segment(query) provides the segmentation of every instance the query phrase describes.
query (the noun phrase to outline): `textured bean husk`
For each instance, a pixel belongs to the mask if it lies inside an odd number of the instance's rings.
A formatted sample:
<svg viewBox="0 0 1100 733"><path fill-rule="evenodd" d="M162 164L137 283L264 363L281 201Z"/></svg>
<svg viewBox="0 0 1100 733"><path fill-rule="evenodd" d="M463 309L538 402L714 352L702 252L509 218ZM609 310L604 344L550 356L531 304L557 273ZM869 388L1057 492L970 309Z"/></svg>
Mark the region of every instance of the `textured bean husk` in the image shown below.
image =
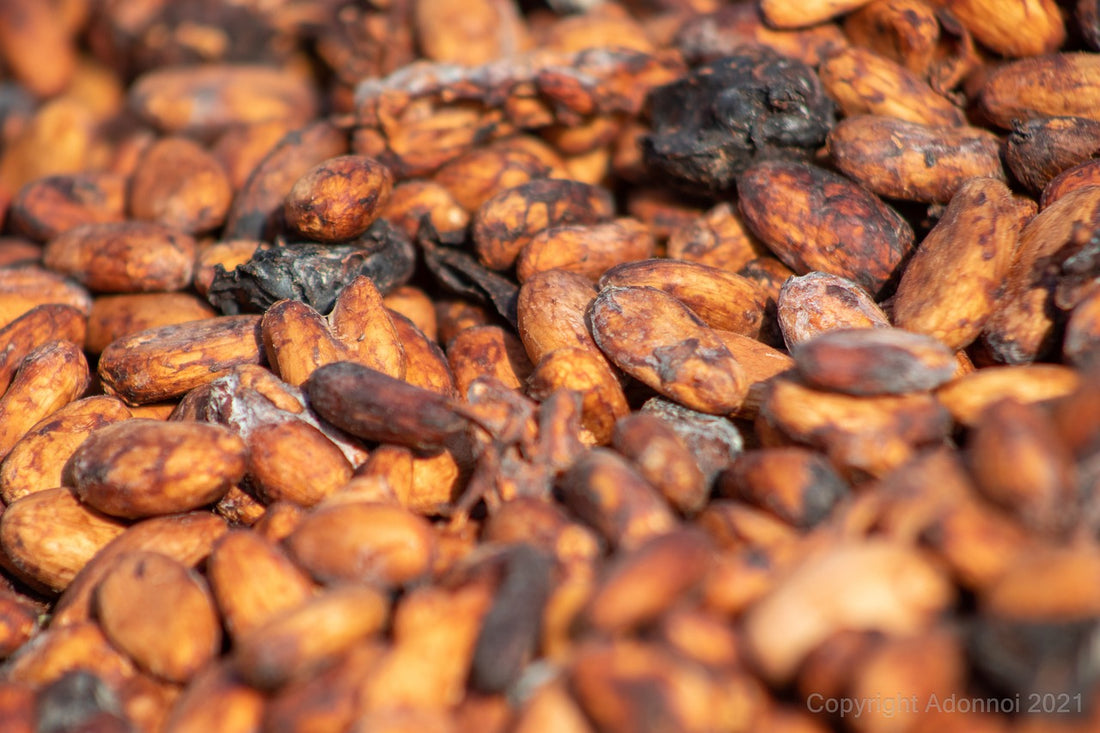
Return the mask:
<svg viewBox="0 0 1100 733"><path fill-rule="evenodd" d="M758 422L796 441L823 449L834 463L858 478L861 474L880 475L904 462L913 454L916 447L941 441L947 436L951 426L950 414L935 398L926 393L858 397L814 390L793 380L778 378L760 410Z"/></svg>
<svg viewBox="0 0 1100 733"><path fill-rule="evenodd" d="M591 225L567 225L551 227L538 232L524 247L516 262L517 277L522 283L536 272L554 269L561 269L580 273L594 280L610 268L622 263L646 259L654 255L657 243L648 228L636 219L620 218L608 223Z"/></svg>
<svg viewBox="0 0 1100 733"><path fill-rule="evenodd" d="M92 431L100 427L131 418L130 410L116 398L105 396L94 396L72 402L46 417L27 432L13 448L0 466L0 494L6 504L33 492L62 486L62 468L72 454Z"/></svg>
<svg viewBox="0 0 1100 733"><path fill-rule="evenodd" d="M429 571L436 549L436 542L431 527L424 519L398 506L357 502L345 505L318 508L304 518L286 540L288 550L298 563L320 581L328 583L347 582L377 584L392 586L413 582Z"/></svg>
<svg viewBox="0 0 1100 733"><path fill-rule="evenodd" d="M588 315L593 337L606 356L618 367L664 395L693 409L712 414L728 414L738 407L747 393L748 385L742 369L713 330L709 328L689 309L674 297L654 288L646 287L627 288L606 287L592 303Z"/></svg>
<svg viewBox="0 0 1100 733"><path fill-rule="evenodd" d="M817 388L854 395L899 394L933 389L950 380L958 367L954 352L935 338L898 329L849 329L828 331L797 345L791 353L800 374L809 385Z"/></svg>
<svg viewBox="0 0 1100 733"><path fill-rule="evenodd" d="M62 592L97 552L125 530L126 526L120 521L92 509L81 502L71 489L56 488L33 493L8 505L0 517L0 545L5 555L5 565L16 571L18 575L52 592Z"/></svg>
<svg viewBox="0 0 1100 733"><path fill-rule="evenodd" d="M137 551L119 557L97 586L96 599L97 617L108 639L134 659L139 667L165 680L185 683L219 652L221 639L221 629L217 612L205 581L183 564L157 552Z"/></svg>
<svg viewBox="0 0 1100 733"><path fill-rule="evenodd" d="M79 346L68 341L49 341L31 351L22 362L11 383L0 399L0 460L6 457L12 449L36 424L83 395L89 385L90 379L87 361Z"/></svg>
<svg viewBox="0 0 1100 733"><path fill-rule="evenodd" d="M320 242L336 242L350 240L361 235L380 214L392 190L393 176L387 168L370 157L347 155L329 159L312 168L296 181L288 193L284 206L284 217L289 227L309 239Z"/></svg>
<svg viewBox="0 0 1100 733"><path fill-rule="evenodd" d="M984 177L1006 180L1000 157L1001 141L993 132L980 128L966 126L936 127L885 116L859 115L841 120L828 135L829 156L838 169L880 196L924 202L947 203L961 186L971 178Z"/></svg>
<svg viewBox="0 0 1100 733"><path fill-rule="evenodd" d="M684 69L678 54L666 52L650 54L622 48L590 48L575 52L535 51L464 70L449 64L413 64L385 78L369 78L357 85L355 102L359 128L356 144L379 155L402 176L413 176L433 171L490 136L503 136L515 129L543 127L553 123L577 124L596 114L639 113L650 90L671 80ZM423 114L426 109L435 112L426 121ZM498 105L499 99L509 99L508 105Z"/></svg>
<svg viewBox="0 0 1100 733"><path fill-rule="evenodd" d="M1001 399L1012 398L1025 403L1039 403L1065 396L1073 392L1082 383L1082 375L1071 367L1057 364L1030 364L1022 365L987 367L956 378L936 390L936 397L950 412L955 421L965 426L971 426L976 423L984 409Z"/></svg>
<svg viewBox="0 0 1100 733"><path fill-rule="evenodd" d="M532 364L537 364L548 354L561 347L579 347L589 349L603 357L586 324L586 311L598 292L594 284L582 275L561 270L551 270L531 276L520 289L517 301L518 332Z"/></svg>
<svg viewBox="0 0 1100 733"><path fill-rule="evenodd" d="M264 350L260 330L260 315L228 316L161 327L137 333L115 341L105 348L99 360L97 371L106 392L117 396L130 405L140 405L179 397L194 388L210 382L243 364L263 364Z"/></svg>
<svg viewBox="0 0 1100 733"><path fill-rule="evenodd" d="M690 450L709 484L720 470L726 467L744 447L744 440L738 427L726 417L705 414L660 397L652 397L642 404L641 412L657 416L671 427Z"/></svg>
<svg viewBox="0 0 1100 733"><path fill-rule="evenodd" d="M961 126L965 124L965 116L962 110L936 91L924 80L901 65L869 50L855 47L849 47L837 51L823 61L818 71L823 86L848 117L863 114L881 115L935 127Z"/></svg>
<svg viewBox="0 0 1100 733"><path fill-rule="evenodd" d="M69 305L49 304L33 307L0 330L0 342L5 345L0 357L0 395L7 389L24 360L33 349L49 341L64 340L81 346L85 341L87 322L85 313Z"/></svg>
<svg viewBox="0 0 1100 733"><path fill-rule="evenodd" d="M740 214L732 204L724 201L687 224L674 230L666 243L666 253L669 258L688 261L711 266L735 273L755 258L771 253L748 229Z"/></svg>
<svg viewBox="0 0 1100 733"><path fill-rule="evenodd" d="M864 5L844 18L843 25L844 34L854 45L866 48L900 64L913 73L929 78L934 88L941 90L954 86L949 81L954 66L962 66L967 63L966 52L973 54L972 41L968 45L969 35L948 21L942 21L934 6L921 0L878 0ZM977 59L969 59L972 66Z"/></svg>
<svg viewBox="0 0 1100 733"><path fill-rule="evenodd" d="M903 272L893 302L893 318L896 326L932 336L954 349L962 348L977 338L994 311L1014 254L1019 228L1011 193L1002 181L989 178L976 178L963 184L954 196L940 220L919 246ZM942 276L946 271L954 274L950 280Z"/></svg>
<svg viewBox="0 0 1100 733"><path fill-rule="evenodd" d="M44 264L55 271L71 277L95 292L137 292L181 290L190 284L197 250L195 240L182 231L152 222L127 221L82 225L68 230L49 241L44 249Z"/></svg>
<svg viewBox="0 0 1100 733"><path fill-rule="evenodd" d="M981 89L980 102L983 111L990 121L1002 128L1011 129L1014 120L1024 120L1040 117L1076 116L1095 120L1100 119L1100 113L1097 101L1100 97L1100 53L1060 53L1022 59L1000 67L990 73Z"/></svg>
<svg viewBox="0 0 1100 733"><path fill-rule="evenodd" d="M835 118L835 107L811 67L763 46L748 44L725 57L702 65L675 81L653 90L648 109L652 130L641 138L642 158L648 173L691 194L710 195L731 189L737 176L755 162L774 158L806 160L823 141Z"/></svg>
<svg viewBox="0 0 1100 733"><path fill-rule="evenodd" d="M81 568L54 605L51 625L58 626L82 623L92 618L94 593L99 582L114 565L116 559L127 553L142 551L154 551L171 558L189 567L197 566L209 556L213 543L227 531L226 520L207 511L196 511L146 519L130 525L95 554L94 558Z"/></svg>
<svg viewBox="0 0 1100 733"><path fill-rule="evenodd" d="M648 287L655 288L671 295L685 305L711 328L734 332L755 338L760 336L764 320L764 295L753 281L722 269L702 264L664 259L642 259L618 265L603 273L599 281L600 290L609 287Z"/></svg>
<svg viewBox="0 0 1100 733"><path fill-rule="evenodd" d="M66 468L66 475L83 501L112 516L133 518L192 510L217 501L244 476L246 465L246 446L240 438L222 426L196 423L135 419L99 428L73 454Z"/></svg>
<svg viewBox="0 0 1100 733"><path fill-rule="evenodd" d="M184 137L167 137L156 141L145 150L132 175L130 185L129 210L134 219L154 221L188 233L205 232L219 227L224 223L234 192L225 169L216 157L196 142Z"/></svg>
<svg viewBox="0 0 1100 733"><path fill-rule="evenodd" d="M274 304L264 313L261 323L261 330L267 362L275 373L285 382L296 387L301 385L318 366L349 359L348 351L331 332L323 316L306 303L293 300L283 300Z"/></svg>
<svg viewBox="0 0 1100 733"><path fill-rule="evenodd" d="M1066 29L1061 11L1054 0L1024 0L1003 4L991 4L978 0L938 0L938 4L946 8L967 27L978 41L993 51L1010 58L1040 55L1053 52L1061 47L1066 38ZM1028 29L1026 33L1019 32L1024 26Z"/></svg>
<svg viewBox="0 0 1100 733"><path fill-rule="evenodd" d="M773 161L756 165L745 172L738 181L739 207L749 226L781 260L799 274L815 271L827 272L851 279L876 295L889 285L897 275L902 261L909 255L914 239L913 230L898 214L865 188L843 177L812 165Z"/></svg>
<svg viewBox="0 0 1100 733"><path fill-rule="evenodd" d="M888 317L865 290L851 280L823 272L811 272L803 276L790 278L782 285L777 302L778 321L787 347L791 348L821 333L837 329L862 328L887 328L891 325Z"/></svg>
<svg viewBox="0 0 1100 733"><path fill-rule="evenodd" d="M38 242L45 242L74 227L86 224L123 220L126 209L126 181L124 177L110 173L75 173L47 176L30 182L15 194L8 210L10 228Z"/></svg>
<svg viewBox="0 0 1100 733"><path fill-rule="evenodd" d="M101 353L114 341L148 329L213 318L218 315L209 304L192 294L178 292L174 293L136 293L96 297L88 318L88 333L84 343L85 349L94 354Z"/></svg>
<svg viewBox="0 0 1100 733"><path fill-rule="evenodd" d="M563 179L537 179L500 192L484 202L478 210L473 223L473 238L479 261L490 269L503 270L512 266L522 250L537 232L551 226L570 224L590 224L610 219L614 210L610 192L600 187Z"/></svg>
<svg viewBox="0 0 1100 733"><path fill-rule="evenodd" d="M301 605L314 594L315 584L290 558L281 546L255 532L237 529L229 532L219 539L214 546L206 565L207 576L227 631L234 641L239 641L252 631L282 613Z"/></svg>
<svg viewBox="0 0 1100 733"><path fill-rule="evenodd" d="M671 505L683 514L691 515L702 509L709 497L709 483L688 446L667 422L652 414L635 413L622 416L615 422L611 442L614 449L633 463L644 478L658 490Z"/></svg>
<svg viewBox="0 0 1100 733"><path fill-rule="evenodd" d="M328 318L333 335L347 348L350 359L399 379L404 378L407 370L407 357L396 327L388 312L389 305L371 279L362 275L342 289Z"/></svg>
<svg viewBox="0 0 1100 733"><path fill-rule="evenodd" d="M597 448L586 453L562 476L558 484L564 502L574 514L598 531L613 546L626 549L636 547L648 538L671 531L677 521L662 497L626 459L609 450Z"/></svg>
<svg viewBox="0 0 1100 733"><path fill-rule="evenodd" d="M307 410L305 397L301 390L284 383L263 367L249 365L238 368L206 386L188 393L171 416L171 420L214 422L225 425L248 441L253 431L265 426L289 421L305 423L318 430L340 450L349 463L356 466L366 458L367 453L361 442L317 418L313 413Z"/></svg>
<svg viewBox="0 0 1100 733"><path fill-rule="evenodd" d="M503 384L514 389L521 389L534 368L527 356L522 343L517 336L498 326L485 325L462 330L448 345L446 351L449 365L455 378L455 385L459 396L465 398L471 383L480 376L488 375L498 380Z"/></svg>
<svg viewBox="0 0 1100 733"><path fill-rule="evenodd" d="M1048 353L1056 346L1058 317L1052 306L1062 263L1088 245L1087 233L1100 227L1100 187L1086 187L1068 194L1036 215L1021 232L1003 295L999 299L982 335L983 341L997 359L1005 363L1016 364L1032 361Z"/></svg>
<svg viewBox="0 0 1100 733"><path fill-rule="evenodd" d="M833 509L849 492L848 486L823 455L818 452L798 447L779 447L745 451L719 477L716 487L720 495L744 500L799 528L813 527L829 516Z"/></svg>
<svg viewBox="0 0 1100 733"><path fill-rule="evenodd" d="M690 592L708 571L714 548L708 536L696 529L682 529L655 537L619 557L607 569L587 607L583 619L594 628L610 634L628 633L659 618L682 596Z"/></svg>
<svg viewBox="0 0 1100 733"><path fill-rule="evenodd" d="M971 432L967 445L971 469L975 483L984 496L1016 515L1025 525L1056 536L1065 531L1077 517L1077 486L1073 454L1061 441L1051 418L1038 406L1007 399L992 404L984 411Z"/></svg>
<svg viewBox="0 0 1100 733"><path fill-rule="evenodd" d="M929 626L937 615L952 602L954 593L951 586L938 568L912 547L880 540L840 543L812 555L802 562L784 582L753 607L746 621L746 640L754 661L766 677L775 682L788 680L808 653L834 632L842 630L876 630L892 634L914 633ZM813 604L819 611L811 615L803 612L807 603Z"/></svg>
<svg viewBox="0 0 1100 733"><path fill-rule="evenodd" d="M56 304L72 306L85 315L90 311L92 299L87 289L68 278L35 264L18 267L9 267L0 269L0 323L5 327L19 317L40 305Z"/></svg>
<svg viewBox="0 0 1100 733"><path fill-rule="evenodd" d="M591 435L595 444L606 444L610 438L615 421L629 413L629 404L620 383L605 361L589 349L578 347L562 347L547 354L532 371L526 383L528 396L540 401L546 400L558 389L572 390L582 394L581 424Z"/></svg>
<svg viewBox="0 0 1100 733"><path fill-rule="evenodd" d="M348 243L332 244L296 243L256 250L249 261L238 265L230 272L218 266L207 293L208 300L226 314L265 310L278 301L285 299L301 301L323 313L332 309L341 290L361 275L370 278L382 293L406 282L413 273L415 253L412 243L399 231L384 220L377 220L362 236Z"/></svg>
<svg viewBox="0 0 1100 733"><path fill-rule="evenodd" d="M1040 210L1045 208L1073 190L1090 186L1100 186L1100 159L1093 159L1081 163L1066 170L1051 179L1043 189L1039 202Z"/></svg>
<svg viewBox="0 0 1100 733"><path fill-rule="evenodd" d="M443 447L447 441L464 431L468 423L454 408L451 400L431 391L408 384L377 371L351 362L338 362L318 368L303 385L312 408L334 425L354 435L370 440L394 443L420 449Z"/></svg>
<svg viewBox="0 0 1100 733"><path fill-rule="evenodd" d="M348 153L347 135L328 121L318 121L286 134L255 168L242 188L238 191L228 214L223 234L224 239L263 239L282 227L283 202L297 180L313 167L331 158Z"/></svg>
<svg viewBox="0 0 1100 733"><path fill-rule="evenodd" d="M192 284L200 296L207 297L218 267L227 272L233 272L237 267L250 261L257 250L268 245L255 240L241 239L200 243L200 248L197 255Z"/></svg>
<svg viewBox="0 0 1100 733"><path fill-rule="evenodd" d="M353 644L381 631L389 615L389 600L378 590L364 586L343 586L328 590L294 607L277 614L238 641L234 654L234 663L237 670L248 683L262 690L273 690L289 682L309 677L328 665L342 652Z"/></svg>
<svg viewBox="0 0 1100 733"><path fill-rule="evenodd" d="M1004 141L1004 159L1013 176L1033 194L1040 194L1053 178L1072 167L1090 159L1100 156L1100 120L1080 117L1054 117L1050 118L1035 118L1019 122Z"/></svg>
<svg viewBox="0 0 1100 733"><path fill-rule="evenodd" d="M472 150L439 169L431 179L447 190L467 213L474 214L484 202L500 191L520 185L536 178L547 177L551 169L533 152L501 141L497 144Z"/></svg>
<svg viewBox="0 0 1100 733"><path fill-rule="evenodd" d="M275 119L286 119L301 123L314 117L318 106L316 94L304 78L288 71L270 67L227 64L203 64L191 66L166 67L150 71L137 78L128 91L128 106L145 120L163 132L203 136L211 136L233 125Z"/></svg>

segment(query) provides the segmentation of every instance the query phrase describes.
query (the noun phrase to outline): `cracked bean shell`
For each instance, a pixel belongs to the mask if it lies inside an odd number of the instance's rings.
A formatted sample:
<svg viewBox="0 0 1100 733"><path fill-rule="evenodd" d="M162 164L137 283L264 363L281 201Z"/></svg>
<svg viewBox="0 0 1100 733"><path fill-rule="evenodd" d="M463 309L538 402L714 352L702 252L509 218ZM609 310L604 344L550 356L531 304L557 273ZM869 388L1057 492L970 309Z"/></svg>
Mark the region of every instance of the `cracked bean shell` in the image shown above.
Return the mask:
<svg viewBox="0 0 1100 733"><path fill-rule="evenodd" d="M788 349L825 331L846 328L887 328L891 325L887 316L866 291L855 283L845 278L821 272L812 272L803 276L790 278L782 285L777 302L777 311L779 324Z"/></svg>
<svg viewBox="0 0 1100 733"><path fill-rule="evenodd" d="M898 273L899 266L912 249L915 233L906 221L870 191L846 178L816 166L796 162L768 161L748 169L738 181L739 205L748 225L782 261L799 274L817 270L850 278L873 294L878 294Z"/></svg>
<svg viewBox="0 0 1100 733"><path fill-rule="evenodd" d="M1030 362L1050 353L1056 346L1060 316L1055 307L1055 294L1067 260L1087 247L1091 233L1100 228L1100 187L1092 186L1070 192L1035 216L1021 231L1002 295L998 298L994 311L986 324L982 337L998 361L1011 364Z"/></svg>
<svg viewBox="0 0 1100 733"><path fill-rule="evenodd" d="M651 287L607 287L593 300L588 315L593 337L603 352L616 366L669 398L695 410L711 414L727 414L738 408L749 387L743 370L715 332L687 307L673 296Z"/></svg>
<svg viewBox="0 0 1100 733"><path fill-rule="evenodd" d="M473 225L473 237L478 257L482 264L491 269L505 270L513 265L523 248L539 231L555 225L595 223L609 219L615 213L611 192L597 186L565 179L535 179L526 183L500 192L484 202L475 215Z"/></svg>
<svg viewBox="0 0 1100 733"><path fill-rule="evenodd" d="M190 510L216 502L244 476L246 468L246 446L240 438L222 426L210 424L133 419L105 427L93 433L74 453L67 468L79 497L90 506L112 516L135 518Z"/></svg>
<svg viewBox="0 0 1100 733"><path fill-rule="evenodd" d="M685 305L711 328L735 332L746 336L759 337L764 320L765 295L755 282L737 274L704 264L664 259L650 259L628 262L616 266L604 273L599 282L600 287L653 287L671 295Z"/></svg>

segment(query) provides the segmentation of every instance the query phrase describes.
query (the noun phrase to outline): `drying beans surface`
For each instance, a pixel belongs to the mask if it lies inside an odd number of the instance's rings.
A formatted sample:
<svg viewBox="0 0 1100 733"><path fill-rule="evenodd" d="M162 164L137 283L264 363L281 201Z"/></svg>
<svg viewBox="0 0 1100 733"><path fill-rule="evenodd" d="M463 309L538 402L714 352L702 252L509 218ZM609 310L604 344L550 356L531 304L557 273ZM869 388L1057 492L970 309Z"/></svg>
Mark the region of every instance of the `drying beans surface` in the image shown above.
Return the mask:
<svg viewBox="0 0 1100 733"><path fill-rule="evenodd" d="M1081 733L1100 730L1100 1L1065 0L0 0L0 731L26 733Z"/></svg>

